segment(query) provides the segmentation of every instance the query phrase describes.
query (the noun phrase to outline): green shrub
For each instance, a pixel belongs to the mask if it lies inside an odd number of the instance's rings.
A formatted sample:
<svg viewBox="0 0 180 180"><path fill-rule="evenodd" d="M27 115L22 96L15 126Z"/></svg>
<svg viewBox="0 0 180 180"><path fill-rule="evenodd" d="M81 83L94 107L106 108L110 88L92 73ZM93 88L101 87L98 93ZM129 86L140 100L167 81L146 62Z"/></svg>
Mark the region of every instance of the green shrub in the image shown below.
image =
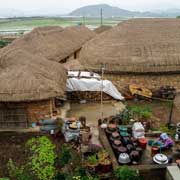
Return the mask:
<svg viewBox="0 0 180 180"><path fill-rule="evenodd" d="M121 166L123 167L119 167L115 170L115 174L116 178L118 178L120 180L140 180L140 177L137 171L129 168L128 166Z"/></svg>
<svg viewBox="0 0 180 180"><path fill-rule="evenodd" d="M69 163L71 162L69 161L71 161L73 156L72 155L72 151L71 147L65 144L62 146L61 152L59 157L60 161L60 165L64 166Z"/></svg>
<svg viewBox="0 0 180 180"><path fill-rule="evenodd" d="M0 40L0 46L1 48L6 46L10 43L4 40Z"/></svg>
<svg viewBox="0 0 180 180"><path fill-rule="evenodd" d="M99 178L98 177L94 177L90 175L86 175L88 176L82 176L84 177L78 176L74 176L70 179L73 180L99 180Z"/></svg>
<svg viewBox="0 0 180 180"><path fill-rule="evenodd" d="M134 115L136 115L140 118L150 118L152 115L152 110L148 107L133 106L130 106L129 109L132 113Z"/></svg>
<svg viewBox="0 0 180 180"><path fill-rule="evenodd" d="M12 160L11 158L8 162L7 167L8 165L8 170L10 178L12 179L21 180L33 180L34 178L30 175L29 174L28 172L27 174L25 167L21 166L22 167L17 167L13 161Z"/></svg>
<svg viewBox="0 0 180 180"><path fill-rule="evenodd" d="M171 136L175 136L176 132L176 129L174 128L170 128L170 130L167 126L163 125L158 129L161 131L165 133L166 133Z"/></svg>
<svg viewBox="0 0 180 180"><path fill-rule="evenodd" d="M83 167L78 167L75 169L75 173L80 176L83 177L87 175L86 169Z"/></svg>
<svg viewBox="0 0 180 180"><path fill-rule="evenodd" d="M29 165L31 169L33 174L40 180L50 180L54 178L55 174L55 163L56 155L54 151L55 150L55 146L46 136L42 136L42 137L33 138L28 141L26 145L29 150L30 155L29 157L29 161L30 159Z"/></svg>
<svg viewBox="0 0 180 180"><path fill-rule="evenodd" d="M67 174L62 172L58 172L55 177L54 180L66 180L68 178L65 178L69 176Z"/></svg>
<svg viewBox="0 0 180 180"><path fill-rule="evenodd" d="M93 155L89 156L87 160L88 164L92 165L96 165L98 162L97 157L96 159L96 155Z"/></svg>

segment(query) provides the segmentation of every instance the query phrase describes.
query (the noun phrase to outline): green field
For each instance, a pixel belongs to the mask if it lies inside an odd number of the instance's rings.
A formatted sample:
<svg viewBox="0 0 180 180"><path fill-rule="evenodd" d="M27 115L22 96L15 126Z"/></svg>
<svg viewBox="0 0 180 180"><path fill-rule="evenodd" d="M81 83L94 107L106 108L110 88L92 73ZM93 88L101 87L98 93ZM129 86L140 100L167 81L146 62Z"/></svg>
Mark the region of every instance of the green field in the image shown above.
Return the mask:
<svg viewBox="0 0 180 180"><path fill-rule="evenodd" d="M98 27L101 24L100 19L90 18L61 18L57 17L53 18L37 17L34 17L30 18L14 18L4 19L0 19L0 32L12 32L24 31L28 31L36 27L43 26L60 26L64 27L81 24L84 24L89 27L92 28ZM104 25L110 25L112 26L117 24L123 20L119 18L120 19L104 19L103 22Z"/></svg>

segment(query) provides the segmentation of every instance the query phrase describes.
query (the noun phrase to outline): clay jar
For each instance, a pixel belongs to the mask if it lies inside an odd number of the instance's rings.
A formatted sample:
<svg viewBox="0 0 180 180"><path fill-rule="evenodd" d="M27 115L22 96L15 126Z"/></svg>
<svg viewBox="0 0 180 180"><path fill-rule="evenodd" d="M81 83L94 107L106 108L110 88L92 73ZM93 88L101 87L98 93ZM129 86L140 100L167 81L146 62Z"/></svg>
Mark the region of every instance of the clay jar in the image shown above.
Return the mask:
<svg viewBox="0 0 180 180"><path fill-rule="evenodd" d="M142 153L143 151L141 147L137 147L136 150L137 151L138 151L140 156L142 156Z"/></svg>
<svg viewBox="0 0 180 180"><path fill-rule="evenodd" d="M127 148L128 153L130 153L133 149L134 151L134 148L132 144L127 144L126 148Z"/></svg>
<svg viewBox="0 0 180 180"><path fill-rule="evenodd" d="M134 143L138 143L138 139L137 139L133 137L131 137L131 141Z"/></svg>
<svg viewBox="0 0 180 180"><path fill-rule="evenodd" d="M113 149L116 150L122 145L121 141L119 140L114 140L112 144Z"/></svg>
<svg viewBox="0 0 180 180"><path fill-rule="evenodd" d="M109 136L114 132L117 130L117 125L115 124L109 124L106 130L107 135Z"/></svg>
<svg viewBox="0 0 180 180"><path fill-rule="evenodd" d="M116 131L117 132L113 132L110 137L111 142L113 142L115 140L119 140L120 138L120 136L118 132Z"/></svg>
<svg viewBox="0 0 180 180"><path fill-rule="evenodd" d="M117 150L118 154L125 153L127 153L127 148L123 146L120 146Z"/></svg>
<svg viewBox="0 0 180 180"><path fill-rule="evenodd" d="M127 144L131 144L132 142L129 137L123 137L122 140L123 143L126 147Z"/></svg>
<svg viewBox="0 0 180 180"><path fill-rule="evenodd" d="M138 151L133 151L130 153L130 157L132 161L134 161L138 162L140 160L140 156Z"/></svg>

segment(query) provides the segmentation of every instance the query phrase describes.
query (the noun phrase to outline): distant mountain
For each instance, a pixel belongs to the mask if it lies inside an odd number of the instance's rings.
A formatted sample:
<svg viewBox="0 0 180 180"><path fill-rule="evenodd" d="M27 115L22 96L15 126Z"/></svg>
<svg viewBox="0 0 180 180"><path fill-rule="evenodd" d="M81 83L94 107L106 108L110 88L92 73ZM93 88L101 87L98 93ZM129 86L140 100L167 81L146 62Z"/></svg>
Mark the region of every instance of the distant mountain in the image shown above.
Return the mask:
<svg viewBox="0 0 180 180"><path fill-rule="evenodd" d="M175 17L180 16L180 9L174 8L173 9L161 10L157 10L153 12L156 13L157 13L164 16L171 17Z"/></svg>
<svg viewBox="0 0 180 180"><path fill-rule="evenodd" d="M95 17L99 17L100 15L100 11L102 8L103 12L103 16L106 17L160 17L164 15L162 14L161 14L150 12L146 12L130 11L126 10L116 7L111 6L106 4L100 4L98 5L94 5L86 6L79 8L75 10L68 15L73 16L78 16Z"/></svg>
<svg viewBox="0 0 180 180"><path fill-rule="evenodd" d="M14 17L20 17L25 16L25 13L19 10L13 9L0 8L0 16L1 18L5 17L3 18Z"/></svg>
<svg viewBox="0 0 180 180"><path fill-rule="evenodd" d="M180 9L175 8L173 9L161 10L157 10L150 12L131 11L119 8L120 7L115 7L105 4L98 4L100 5L95 5L85 6L77 9L68 14L64 15L56 9L39 9L31 11L23 11L15 9L2 8L1 6L0 11L0 18L19 17L23 17L40 16L44 16L44 17L48 16L52 17L71 16L75 16L96 17L100 17L100 13L101 7L103 10L103 17L120 17L124 18L141 17L175 17L180 16Z"/></svg>

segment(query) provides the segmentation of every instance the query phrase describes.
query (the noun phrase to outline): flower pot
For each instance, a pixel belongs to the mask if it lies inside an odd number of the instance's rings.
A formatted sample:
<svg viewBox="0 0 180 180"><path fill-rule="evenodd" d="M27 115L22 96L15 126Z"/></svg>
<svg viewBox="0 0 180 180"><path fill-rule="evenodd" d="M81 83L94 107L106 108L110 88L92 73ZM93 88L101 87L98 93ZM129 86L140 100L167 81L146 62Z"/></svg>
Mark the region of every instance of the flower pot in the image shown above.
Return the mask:
<svg viewBox="0 0 180 180"><path fill-rule="evenodd" d="M98 151L97 156L99 160L103 160L108 159L109 155L110 154L106 151L103 151L103 150L99 152Z"/></svg>
<svg viewBox="0 0 180 180"><path fill-rule="evenodd" d="M146 149L147 141L145 138L140 138L139 140L139 144L142 149Z"/></svg>
<svg viewBox="0 0 180 180"><path fill-rule="evenodd" d="M88 163L87 164L86 166L89 173L93 173L97 172L99 168L99 164L98 163L93 165Z"/></svg>
<svg viewBox="0 0 180 180"><path fill-rule="evenodd" d="M152 146L151 151L151 156L153 156L157 154L159 150L159 147L157 146Z"/></svg>
<svg viewBox="0 0 180 180"><path fill-rule="evenodd" d="M99 167L99 171L103 173L107 173L111 171L112 169L112 164L109 160L109 163L105 164L106 163L101 163L100 161Z"/></svg>

